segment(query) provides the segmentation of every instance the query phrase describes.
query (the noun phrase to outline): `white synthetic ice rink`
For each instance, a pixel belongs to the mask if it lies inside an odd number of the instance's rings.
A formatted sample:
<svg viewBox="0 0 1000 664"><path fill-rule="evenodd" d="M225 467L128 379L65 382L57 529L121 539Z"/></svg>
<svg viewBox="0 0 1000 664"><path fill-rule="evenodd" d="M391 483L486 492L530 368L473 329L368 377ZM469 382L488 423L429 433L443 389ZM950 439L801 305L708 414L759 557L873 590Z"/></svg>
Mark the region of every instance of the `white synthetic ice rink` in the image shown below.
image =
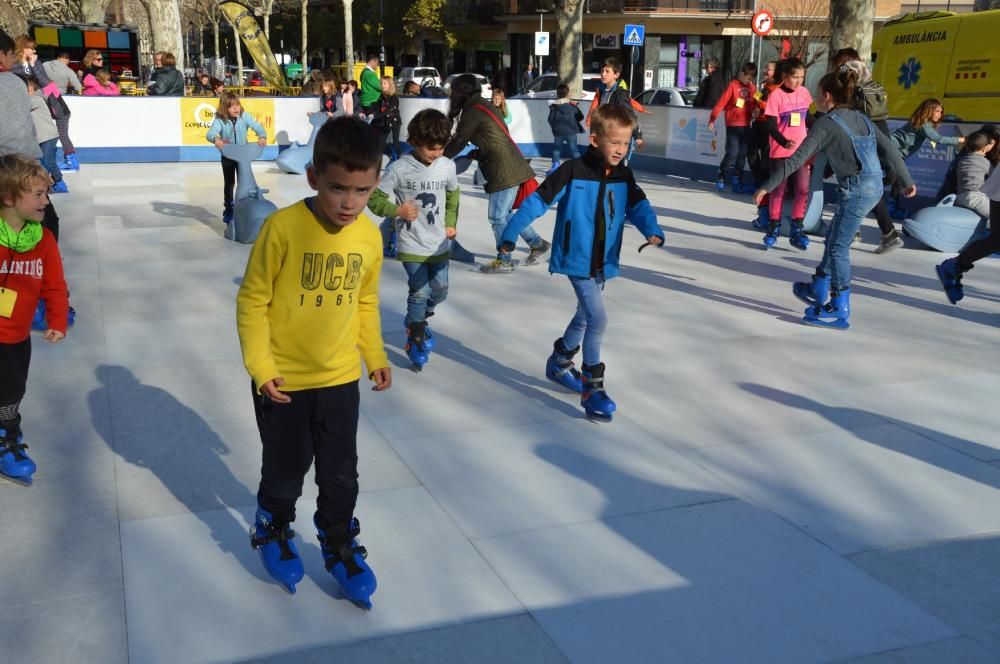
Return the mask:
<svg viewBox="0 0 1000 664"><path fill-rule="evenodd" d="M946 302L932 267L943 255L909 246L882 257L872 253L879 233L870 220L854 252L854 313L848 333L805 328L790 282L809 277L822 252L820 239L803 255L786 243L764 253L748 198L713 193L708 184L644 173L639 177L667 232L667 249L635 252L643 238L627 228L620 276L605 291L611 322L604 345L608 389L620 408L611 425L588 423L574 397L544 379L544 362L576 305L569 285L540 266L489 277L452 262L450 295L432 322L439 346L422 374L409 372L402 348L406 285L401 265L387 261L382 276L383 332L395 374L389 393L362 392L359 517L379 586L369 613L342 599L323 567L311 522L315 487L308 478L296 525L308 575L293 597L268 579L246 537L259 475L259 444L236 333L234 300L249 248L222 240L219 164L92 164L66 176L72 193L54 197L62 220L61 244L78 322L63 345L49 347L36 336L23 428L40 472L30 489L0 480L0 661L14 663L93 662L390 662L911 663L996 662L1000 648L1000 427L996 408L1000 385L1000 261L988 258L966 277L966 299L956 308ZM464 175L459 240L485 260L492 246L485 196ZM307 195L306 181L260 162L254 172L280 207ZM553 211L536 228L551 234Z"/></svg>

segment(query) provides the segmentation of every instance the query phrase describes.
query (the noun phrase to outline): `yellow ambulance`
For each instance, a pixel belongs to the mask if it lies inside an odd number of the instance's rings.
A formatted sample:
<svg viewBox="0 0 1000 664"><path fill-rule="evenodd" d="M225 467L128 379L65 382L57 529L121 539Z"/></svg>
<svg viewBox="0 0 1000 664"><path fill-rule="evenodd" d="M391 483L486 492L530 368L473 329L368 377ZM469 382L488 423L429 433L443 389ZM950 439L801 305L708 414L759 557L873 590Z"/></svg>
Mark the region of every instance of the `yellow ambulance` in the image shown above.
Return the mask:
<svg viewBox="0 0 1000 664"><path fill-rule="evenodd" d="M958 14L942 11L906 14L888 21L874 36L872 45L873 75L887 90L890 118L907 118L922 100L933 97L943 101L946 117L967 122L1000 121L1000 10Z"/></svg>

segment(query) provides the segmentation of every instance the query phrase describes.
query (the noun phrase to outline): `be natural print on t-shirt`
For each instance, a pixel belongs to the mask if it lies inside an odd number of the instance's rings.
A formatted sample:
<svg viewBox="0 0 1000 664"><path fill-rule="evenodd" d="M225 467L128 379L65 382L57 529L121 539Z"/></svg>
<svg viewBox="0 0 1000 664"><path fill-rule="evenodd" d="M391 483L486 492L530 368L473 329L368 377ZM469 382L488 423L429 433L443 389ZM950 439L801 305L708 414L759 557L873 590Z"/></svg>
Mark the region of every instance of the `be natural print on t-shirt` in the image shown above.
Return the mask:
<svg viewBox="0 0 1000 664"><path fill-rule="evenodd" d="M779 130L787 140L795 141L795 147L790 149L781 146L772 138L770 142L770 157L775 158L784 158L790 156L806 137L807 133L806 121L812 100L811 94L803 85L792 92L788 92L780 87L775 89L770 93L765 110L765 116L776 117Z"/></svg>
<svg viewBox="0 0 1000 664"><path fill-rule="evenodd" d="M417 202L418 218L413 223L396 218L397 246L400 258L405 261L407 256L427 258L447 254L450 248L446 235L446 201L448 193L457 191L459 187L454 161L442 156L429 165L423 164L411 153L389 164L378 187L398 205L410 200Z"/></svg>

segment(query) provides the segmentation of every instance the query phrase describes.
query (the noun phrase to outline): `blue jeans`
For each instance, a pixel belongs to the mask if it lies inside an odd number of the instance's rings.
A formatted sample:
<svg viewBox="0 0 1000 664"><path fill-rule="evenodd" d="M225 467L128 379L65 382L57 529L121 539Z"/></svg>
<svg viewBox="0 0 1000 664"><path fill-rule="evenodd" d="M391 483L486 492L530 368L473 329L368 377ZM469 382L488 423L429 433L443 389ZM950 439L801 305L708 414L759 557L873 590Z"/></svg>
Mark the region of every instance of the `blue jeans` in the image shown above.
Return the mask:
<svg viewBox="0 0 1000 664"><path fill-rule="evenodd" d="M555 135L554 140L552 158L552 167L555 168L563 160L572 159L578 157L577 152L576 135Z"/></svg>
<svg viewBox="0 0 1000 664"><path fill-rule="evenodd" d="M489 194L488 211L488 217L493 229L497 246L499 246L505 229L513 214L512 208L519 186L515 186L505 189L499 190ZM543 240L530 224L520 232L520 237L531 247L537 247L541 245Z"/></svg>
<svg viewBox="0 0 1000 664"><path fill-rule="evenodd" d="M852 176L840 180L838 187L838 205L827 231L824 253L816 272L830 276L832 290L841 290L850 286L851 275L850 252L851 241L867 215L882 197L882 183L880 178Z"/></svg>
<svg viewBox="0 0 1000 664"><path fill-rule="evenodd" d="M608 321L602 297L605 280L602 272L592 278L568 277L578 299L578 305L575 315L564 332L563 343L568 350L582 344L583 364L590 366L600 363L600 350L603 337Z"/></svg>
<svg viewBox="0 0 1000 664"><path fill-rule="evenodd" d="M407 301L407 312L404 323L408 328L412 323L424 321L429 313L432 313L435 307L446 299L448 291L448 259L439 262L425 263L404 262L403 266L408 276L409 295Z"/></svg>
<svg viewBox="0 0 1000 664"><path fill-rule="evenodd" d="M59 139L55 138L41 143L39 145L42 151L41 164L52 177L54 182L60 182L63 178L61 172L56 162L56 156L57 144Z"/></svg>

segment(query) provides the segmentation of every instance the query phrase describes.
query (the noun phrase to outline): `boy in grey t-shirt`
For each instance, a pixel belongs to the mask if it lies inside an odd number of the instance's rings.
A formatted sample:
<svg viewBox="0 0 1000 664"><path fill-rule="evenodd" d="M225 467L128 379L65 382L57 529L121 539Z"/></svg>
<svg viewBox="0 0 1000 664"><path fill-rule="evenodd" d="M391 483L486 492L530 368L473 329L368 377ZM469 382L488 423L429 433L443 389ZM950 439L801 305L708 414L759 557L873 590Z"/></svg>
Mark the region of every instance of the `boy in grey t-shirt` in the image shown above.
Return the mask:
<svg viewBox="0 0 1000 664"><path fill-rule="evenodd" d="M408 141L414 148L412 152L388 165L379 185L371 197L368 206L375 215L394 218L397 237L397 255L407 273L409 290L405 322L408 338L406 350L415 370L419 371L427 361L434 344L425 320L434 314L435 307L446 299L448 288L448 263L450 256L450 240L455 238L459 203L459 186L454 162L442 154L450 136L451 124L442 112L432 109L425 109L416 114L407 127Z"/></svg>

